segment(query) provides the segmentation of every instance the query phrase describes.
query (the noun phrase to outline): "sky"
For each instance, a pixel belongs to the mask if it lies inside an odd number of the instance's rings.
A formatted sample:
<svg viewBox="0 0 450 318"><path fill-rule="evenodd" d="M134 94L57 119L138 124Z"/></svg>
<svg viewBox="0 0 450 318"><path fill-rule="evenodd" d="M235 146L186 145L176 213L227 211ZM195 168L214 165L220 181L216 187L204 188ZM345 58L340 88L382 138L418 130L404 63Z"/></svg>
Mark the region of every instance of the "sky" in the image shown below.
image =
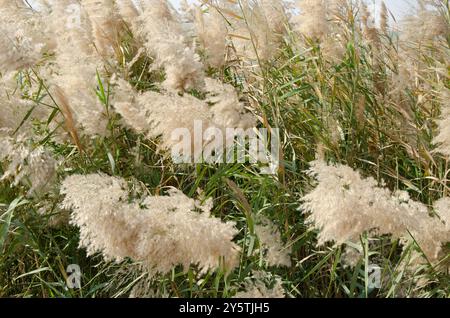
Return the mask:
<svg viewBox="0 0 450 318"><path fill-rule="evenodd" d="M396 18L396 19L400 18L410 11L413 8L416 1L412 0L385 0L385 3L388 8ZM382 1L383 0L375 0L376 4L376 7L379 8Z"/></svg>
<svg viewBox="0 0 450 318"><path fill-rule="evenodd" d="M392 13L396 19L400 19L404 15L412 8L414 7L414 3L416 3L416 0L384 0L387 6ZM383 0L366 0L369 4L375 3L372 7L375 11L375 16L378 16L379 9L380 5ZM178 8L180 4L183 0L170 0L174 5L174 6ZM34 0L28 0L29 4L33 4ZM195 0L187 0L191 2Z"/></svg>
<svg viewBox="0 0 450 318"><path fill-rule="evenodd" d="M410 9L414 7L414 3L416 3L416 0L384 0L385 3L396 19L399 19L407 13ZM376 11L375 16L378 11L383 0L366 0L369 4L375 3L374 7ZM182 0L170 0L174 5L175 7L179 7L180 2L184 1ZM192 0L187 0L190 1L194 1Z"/></svg>

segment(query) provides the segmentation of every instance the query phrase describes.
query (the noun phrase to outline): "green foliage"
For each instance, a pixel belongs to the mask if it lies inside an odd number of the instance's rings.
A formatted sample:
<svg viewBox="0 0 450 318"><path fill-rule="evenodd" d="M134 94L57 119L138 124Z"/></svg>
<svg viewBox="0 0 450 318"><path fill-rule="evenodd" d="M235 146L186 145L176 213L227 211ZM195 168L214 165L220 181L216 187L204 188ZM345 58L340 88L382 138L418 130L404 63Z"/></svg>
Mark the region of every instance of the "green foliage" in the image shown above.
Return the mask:
<svg viewBox="0 0 450 318"><path fill-rule="evenodd" d="M39 76L39 71L22 72L19 80L25 95L28 90L38 92L28 97L38 107L51 107L55 110L45 123L35 123L37 145L45 145L63 160L63 166L58 173L59 180L70 174L104 173L138 181L156 195L169 185L181 189L189 196L195 196L200 188L206 197L214 198L213 216L236 222L240 232L235 241L242 249L239 267L227 275L221 272L210 272L200 279L196 267L188 269L176 268L168 275L150 278L140 265L130 260L117 264L105 262L100 256L87 258L83 249L78 249L78 230L65 222L51 225L68 213L59 209L60 198L57 193L46 195L46 200L52 202L43 214L39 212L39 198L25 199L26 189L21 185L13 187L6 182L0 183L0 296L27 297L128 297L136 285L143 284L157 296L184 297L231 297L253 271L264 270L280 276L288 297L450 297L448 273L437 272L431 264L423 265L416 277L411 277L401 265L403 259L408 257L398 242L385 237L377 238L361 237L364 257L354 268L345 267L341 260L343 247L316 247L316 233L305 221L305 216L299 209L300 198L314 187L312 181L304 172L315 157L320 143L328 160L346 164L382 181L391 189L407 190L415 200L430 204L448 188L448 161L436 154L429 154L433 148L431 141L435 128L431 120L439 116L438 101L434 102L431 109L414 108L412 120L415 129L410 137L405 135L402 116L397 109L385 104L374 84L374 77L383 78L391 60L382 72L374 68L369 48L351 41L347 45L345 56L341 62L331 65L324 59L318 46L298 53L287 39L276 59L262 66L255 75L263 78L263 86L242 91L243 99L257 101L255 112L263 119L260 126L281 128L282 165L277 176L260 175L255 167L245 164L207 165L174 165L166 155L157 151L157 140L148 140L120 126L119 117L110 111L112 85L98 73L97 95L108 115L110 136L104 138L82 139L82 151L69 142L62 144L54 142L49 126L59 110L58 105L43 105L41 96L50 94ZM283 238L292 248L293 267L289 268L269 268L259 250L259 243L252 227L257 215L264 215L279 226ZM163 75L158 72L146 72L151 60L142 57L128 73L129 81L139 90L155 89L154 83L162 80ZM79 264L82 271L82 288L74 291L66 287L66 269L69 264ZM238 79L243 78L238 68L226 67L211 73L241 89ZM382 269L382 285L380 289L368 289L369 263L377 263ZM134 57L136 49L131 36L122 42L122 68ZM432 282L419 289L415 283L421 276ZM410 102L417 105L418 92L409 92ZM333 121L339 122L339 136L335 136ZM414 156L409 151L413 139ZM22 121L29 120L29 113ZM411 251L420 247L410 246Z"/></svg>

